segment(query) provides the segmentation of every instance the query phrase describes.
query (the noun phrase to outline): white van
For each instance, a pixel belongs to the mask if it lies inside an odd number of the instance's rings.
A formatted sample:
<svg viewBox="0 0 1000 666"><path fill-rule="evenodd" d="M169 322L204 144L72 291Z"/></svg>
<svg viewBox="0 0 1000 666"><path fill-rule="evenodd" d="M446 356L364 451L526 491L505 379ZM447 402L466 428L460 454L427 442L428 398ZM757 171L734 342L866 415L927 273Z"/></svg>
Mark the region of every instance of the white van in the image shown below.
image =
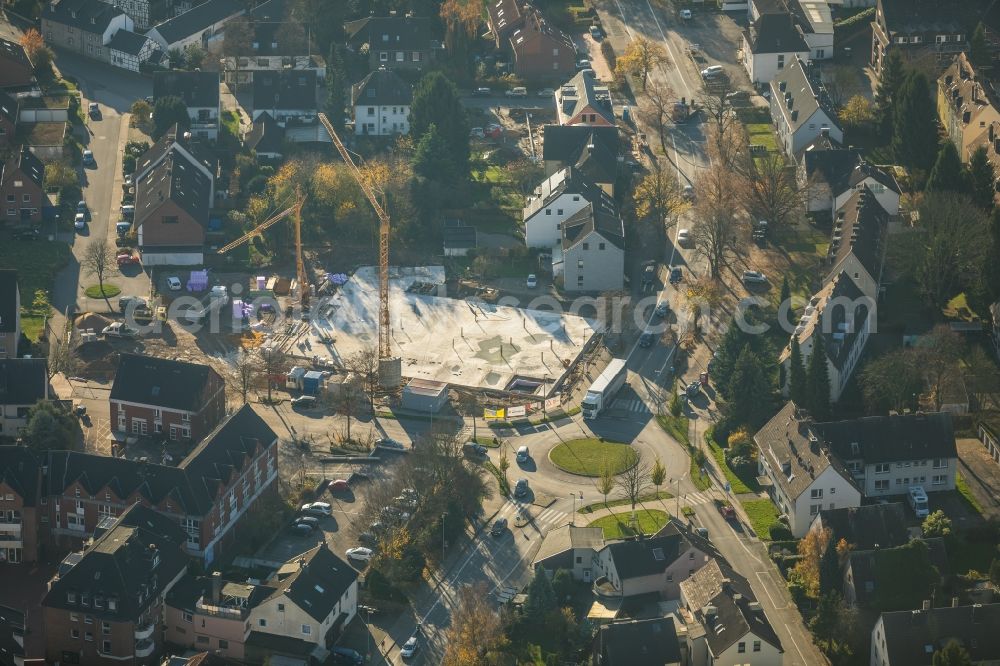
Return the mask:
<svg viewBox="0 0 1000 666"><path fill-rule="evenodd" d="M924 518L929 515L928 500L926 493L922 486L911 486L908 490L907 500L913 510L918 518Z"/></svg>
<svg viewBox="0 0 1000 666"><path fill-rule="evenodd" d="M523 463L528 461L530 457L529 450L527 446L522 446L517 449L516 456L516 462Z"/></svg>

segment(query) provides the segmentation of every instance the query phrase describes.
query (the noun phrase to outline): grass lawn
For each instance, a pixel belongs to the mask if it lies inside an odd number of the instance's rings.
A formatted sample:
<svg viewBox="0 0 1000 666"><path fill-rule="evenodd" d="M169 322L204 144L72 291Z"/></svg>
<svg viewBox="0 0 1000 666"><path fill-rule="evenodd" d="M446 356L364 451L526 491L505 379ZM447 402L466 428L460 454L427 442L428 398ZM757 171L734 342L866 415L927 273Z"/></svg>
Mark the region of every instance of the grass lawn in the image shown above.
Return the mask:
<svg viewBox="0 0 1000 666"><path fill-rule="evenodd" d="M233 111L225 111L221 117L221 124L228 129L233 136L237 138L240 136L239 127L239 117L237 113Z"/></svg>
<svg viewBox="0 0 1000 666"><path fill-rule="evenodd" d="M749 500L741 503L750 520L752 528L759 538L763 540L773 540L787 537L782 534L774 534L778 530L784 530L787 534L787 527L778 520L778 512L776 507L769 499L760 499L756 500Z"/></svg>
<svg viewBox="0 0 1000 666"><path fill-rule="evenodd" d="M668 414L661 416L657 416L657 421L662 428L675 439L686 446L690 445L689 436L689 419L683 415L676 417Z"/></svg>
<svg viewBox="0 0 1000 666"><path fill-rule="evenodd" d="M700 466L695 461L693 457L690 460L690 479L692 483L698 491L706 490L710 488L711 482L708 475L702 475Z"/></svg>
<svg viewBox="0 0 1000 666"><path fill-rule="evenodd" d="M626 444L604 441L594 438L583 438L564 442L555 447L549 454L550 460L558 467L565 471L583 476L596 477L600 476L605 466L609 465L614 474L618 474L630 468L636 463L637 457L635 450Z"/></svg>
<svg viewBox="0 0 1000 666"><path fill-rule="evenodd" d="M601 527L604 531L605 539L622 538L638 534L630 525L632 512L627 511L602 517L589 523L589 527ZM636 510L639 531L643 534L653 534L663 527L669 520L669 514L664 511L646 509Z"/></svg>
<svg viewBox="0 0 1000 666"><path fill-rule="evenodd" d="M24 333L30 340L35 341L41 332L43 319L48 310L47 306L35 312L32 305L36 291L41 290L50 295L56 272L65 265L70 256L70 249L63 243L40 241L19 241L4 239L0 242L0 267L17 269L22 305L22 326Z"/></svg>
<svg viewBox="0 0 1000 666"><path fill-rule="evenodd" d="M115 285L111 284L104 284L103 289L98 285L88 286L85 290L85 294L90 298L110 298L116 296L121 293L121 289Z"/></svg>
<svg viewBox="0 0 1000 666"><path fill-rule="evenodd" d="M749 137L749 143L759 145L765 146L768 152L776 152L778 149L776 138L772 126L768 123L746 123L744 127Z"/></svg>
<svg viewBox="0 0 1000 666"><path fill-rule="evenodd" d="M577 510L577 513L588 514L607 508L611 508L619 506L629 506L631 501L627 498L618 498L620 499L611 500L607 502L599 502L585 506ZM670 499L674 497L671 493L664 491L659 491L659 493L644 494L639 497L639 503L652 502Z"/></svg>
<svg viewBox="0 0 1000 666"><path fill-rule="evenodd" d="M710 448L713 458L715 459L730 485L732 493L737 494L756 492L759 490L759 485L754 477L746 478L742 478L736 474L734 470L730 468L725 459L725 452L715 441L711 436L709 432L705 432L705 439Z"/></svg>
<svg viewBox="0 0 1000 666"><path fill-rule="evenodd" d="M981 515L983 514L983 509L971 491L967 483L961 473L957 471L956 476L956 489L957 491L972 510Z"/></svg>

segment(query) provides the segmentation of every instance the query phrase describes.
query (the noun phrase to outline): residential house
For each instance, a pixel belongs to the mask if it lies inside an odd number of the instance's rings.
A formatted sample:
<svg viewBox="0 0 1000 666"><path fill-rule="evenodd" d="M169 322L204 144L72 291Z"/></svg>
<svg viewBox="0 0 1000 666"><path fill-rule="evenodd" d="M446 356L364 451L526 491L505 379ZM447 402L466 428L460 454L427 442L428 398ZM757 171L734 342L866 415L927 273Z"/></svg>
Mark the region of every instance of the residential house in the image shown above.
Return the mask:
<svg viewBox="0 0 1000 666"><path fill-rule="evenodd" d="M10 223L19 221L37 223L43 219L43 211L49 207L49 201L44 189L44 175L45 167L41 160L24 145L14 151L3 165L0 175L0 197L3 203L3 214L2 219Z"/></svg>
<svg viewBox="0 0 1000 666"><path fill-rule="evenodd" d="M756 84L768 83L789 63L796 58L809 59L809 48L804 39L801 27L797 24L793 15L786 13L764 13L743 31L743 62L751 81Z"/></svg>
<svg viewBox="0 0 1000 666"><path fill-rule="evenodd" d="M207 0L191 9L157 24L147 33L148 37L158 44L165 54L175 50L183 51L187 46L197 46L207 50L217 50L221 45L225 23L246 12L245 4L236 0Z"/></svg>
<svg viewBox="0 0 1000 666"><path fill-rule="evenodd" d="M873 498L905 494L910 486L923 486L928 493L954 490L958 464L957 448L950 414L946 412L928 413L913 413L866 417L843 421L815 424L814 428L833 454L843 463L866 498Z"/></svg>
<svg viewBox="0 0 1000 666"><path fill-rule="evenodd" d="M285 151L285 130L271 116L269 112L262 112L253 123L251 128L244 137L244 147L255 152L258 158L264 158L272 160L281 160Z"/></svg>
<svg viewBox="0 0 1000 666"><path fill-rule="evenodd" d="M222 656L214 652L209 652L205 651L188 656L172 656L161 664L161 666L244 666L245 662Z"/></svg>
<svg viewBox="0 0 1000 666"><path fill-rule="evenodd" d="M580 527L570 524L552 528L545 536L533 561L533 568L542 567L550 576L560 569L565 569L571 572L574 580L591 584L597 577L595 574L597 553L605 546L602 527Z"/></svg>
<svg viewBox="0 0 1000 666"><path fill-rule="evenodd" d="M553 247L553 276L562 276L564 289L569 292L576 291L596 292L617 291L624 287L624 222L618 214L603 207L588 203L585 207L564 221L561 231L561 244Z"/></svg>
<svg viewBox="0 0 1000 666"><path fill-rule="evenodd" d="M12 92L31 89L35 82L34 70L24 48L19 43L0 38L0 90Z"/></svg>
<svg viewBox="0 0 1000 666"><path fill-rule="evenodd" d="M980 421L977 425L977 436L986 449L988 454L993 461L1000 465L1000 434L998 434L996 426L991 422Z"/></svg>
<svg viewBox="0 0 1000 666"><path fill-rule="evenodd" d="M512 70L515 75L527 81L539 81L560 80L575 70L576 62L576 47L571 37L547 21L538 9L530 5L525 5L522 22L510 33L507 44L512 56Z"/></svg>
<svg viewBox="0 0 1000 666"><path fill-rule="evenodd" d="M566 125L615 126L615 121L610 92L607 86L599 83L592 70L581 70L555 92L557 117L560 125Z"/></svg>
<svg viewBox="0 0 1000 666"><path fill-rule="evenodd" d="M862 160L854 165L843 180L834 184L839 191L833 198L833 211L837 214L858 191L865 190L889 218L895 218L899 213L899 205L901 194L901 188L895 178L889 171Z"/></svg>
<svg viewBox="0 0 1000 666"><path fill-rule="evenodd" d="M878 202L876 196L865 184L860 189L848 190L845 194L851 194L837 209L834 218L833 234L827 255L827 263L830 268L830 280L845 272L868 299L878 300L886 251L886 240L889 224L889 216Z"/></svg>
<svg viewBox="0 0 1000 666"><path fill-rule="evenodd" d="M582 125L544 125L543 130L543 140L542 155L546 176L551 176L566 167L572 167L613 197L623 159L620 153L618 128L613 126L594 126Z"/></svg>
<svg viewBox="0 0 1000 666"><path fill-rule="evenodd" d="M408 133L410 108L412 97L412 86L401 78L393 71L380 66L378 70L372 71L361 81L353 86L351 92L351 105L354 110L355 134L362 135L388 136Z"/></svg>
<svg viewBox="0 0 1000 666"><path fill-rule="evenodd" d="M618 216L617 205L611 196L572 167L566 167L544 180L527 200L522 214L525 233L525 242L528 247L551 248L561 243L563 224L590 203L596 210L602 210L613 216Z"/></svg>
<svg viewBox="0 0 1000 666"><path fill-rule="evenodd" d="M245 643L251 631L249 619L252 611L275 591L274 587L246 582L223 581L221 572L213 572L211 576L197 577L189 575L174 586L165 599L164 626L164 638L168 643L190 649L212 650L213 654L242 662L246 657Z"/></svg>
<svg viewBox="0 0 1000 666"><path fill-rule="evenodd" d="M830 510L860 506L861 493L847 467L826 448L811 419L792 402L788 402L778 413L753 436L758 452L758 473L764 480L764 484L771 499L787 519L790 531L795 538L800 538L806 534L816 516L824 509Z"/></svg>
<svg viewBox="0 0 1000 666"><path fill-rule="evenodd" d="M21 332L21 317L20 313L21 301L16 269L0 269L0 359L12 359L17 358Z"/></svg>
<svg viewBox="0 0 1000 666"><path fill-rule="evenodd" d="M929 63L931 67L943 66L959 53L968 50L968 41L977 24L985 19L994 35L998 24L996 11L987 11L994 3L990 0L973 0L961 3L943 3L932 0L878 0L875 17L872 23L872 40L870 64L876 76L880 78L888 52L893 49L900 53L906 62L913 61L915 66L922 62Z"/></svg>
<svg viewBox="0 0 1000 666"><path fill-rule="evenodd" d="M0 151L6 151L11 148L15 141L15 133L18 121L19 105L18 99L0 90Z"/></svg>
<svg viewBox="0 0 1000 666"><path fill-rule="evenodd" d="M213 181L206 177L198 162L194 161L178 150L170 150L168 154L141 178L136 180L136 199L133 225L138 235L138 245L145 265L199 265L203 263L203 245L212 202Z"/></svg>
<svg viewBox="0 0 1000 666"><path fill-rule="evenodd" d="M171 440L185 439L199 441L210 433L225 417L225 382L213 368L207 365L122 352L109 397L110 409L110 421L123 439L127 435L160 435Z"/></svg>
<svg viewBox="0 0 1000 666"><path fill-rule="evenodd" d="M48 379L46 358L0 358L0 436L15 437L22 428L27 425L27 416L30 409L39 402L50 398L49 378Z"/></svg>
<svg viewBox="0 0 1000 666"><path fill-rule="evenodd" d="M358 592L358 576L355 569L332 552L326 543L322 543L285 563L265 584L274 589L269 596L258 603L250 612L251 631L246 644L247 661L260 664L266 657L287 657L308 658L311 654L322 658L357 614Z"/></svg>
<svg viewBox="0 0 1000 666"><path fill-rule="evenodd" d="M803 360L807 367L814 347L826 353L830 387L831 402L838 400L859 361L871 333L876 314L876 300L862 290L862 286L870 286L869 280L855 281L852 275L842 270L829 276L824 285L810 300L793 334L798 340ZM787 396L791 351L791 342L780 354L779 361L785 368L786 384L781 388ZM874 280L876 272L881 266L881 256L878 263L867 263L872 254L866 250L864 254L865 259L856 263L868 267L869 274ZM851 267L855 266L856 255L849 263Z"/></svg>
<svg viewBox="0 0 1000 666"><path fill-rule="evenodd" d="M950 574L948 556L943 538L912 539L904 545L893 547L881 547L869 550L852 550L847 555L842 566L842 592L844 600L849 606L876 609L890 609L905 608L909 603L917 604L920 596L933 593L939 581ZM906 572L903 576L892 576L885 573L893 571Z"/></svg>
<svg viewBox="0 0 1000 666"><path fill-rule="evenodd" d="M992 664L1000 661L1000 634L995 630L1000 624L1000 603L995 603L920 609L881 613L872 630L870 666L931 666L935 652L942 649L952 640L956 641L966 650L973 664Z"/></svg>
<svg viewBox="0 0 1000 666"><path fill-rule="evenodd" d="M290 142L331 142L330 137L320 124L317 116L319 107L316 71L261 71L255 75L253 83L253 121L265 113L270 114L280 126L284 128L286 140ZM397 122L401 122L400 118L397 113Z"/></svg>
<svg viewBox="0 0 1000 666"><path fill-rule="evenodd" d="M512 32L523 24L524 20L523 12L527 10L525 3L514 0L490 0L487 4L487 18L489 29L494 41L495 48L500 49L506 45Z"/></svg>
<svg viewBox="0 0 1000 666"><path fill-rule="evenodd" d="M703 641L699 641L691 647L691 663L707 663L716 666L781 666L784 650L778 637L746 579L721 560L713 558L679 585L681 602L705 630Z"/></svg>
<svg viewBox="0 0 1000 666"><path fill-rule="evenodd" d="M121 8L98 0L62 0L46 4L41 14L41 32L46 44L78 53L90 58L104 62L111 63L111 52L108 46L114 34L120 30L133 30L134 23Z"/></svg>
<svg viewBox="0 0 1000 666"><path fill-rule="evenodd" d="M177 155L203 174L210 182L210 198L215 201L214 184L218 169L218 162L204 144L200 142L189 132L181 132L176 124L166 130L163 136L136 161L136 171L132 174L135 182L145 179L150 171L167 159Z"/></svg>
<svg viewBox="0 0 1000 666"><path fill-rule="evenodd" d="M850 507L843 507L830 510L825 508L819 512L813 521L809 531L830 530L834 544L844 540L856 551L864 551L905 545L910 539L907 527L906 506L900 502L889 502Z"/></svg>
<svg viewBox="0 0 1000 666"><path fill-rule="evenodd" d="M787 5L801 27L805 42L809 50L808 59L819 61L831 59L834 55L834 22L832 17L831 4L826 0L788 0Z"/></svg>
<svg viewBox="0 0 1000 666"><path fill-rule="evenodd" d="M41 469L34 454L25 446L0 446L0 565L37 561L40 555L41 527L41 517L45 509L39 506L41 479Z"/></svg>
<svg viewBox="0 0 1000 666"><path fill-rule="evenodd" d="M242 87L252 83L255 72L265 70L314 70L321 81L326 78L326 63L322 56L311 53L311 45L308 39L302 41L294 34L280 29L288 18L288 0L267 0L248 10L246 16L252 31L252 40L246 51L237 56L228 55L222 59L225 82L231 86Z"/></svg>
<svg viewBox="0 0 1000 666"><path fill-rule="evenodd" d="M152 26L164 20L169 17L173 4L172 0L101 0L121 9L134 23L135 28L142 31L146 31Z"/></svg>
<svg viewBox="0 0 1000 666"><path fill-rule="evenodd" d="M107 46L109 53L109 62L113 65L135 72L139 72L141 65L149 61L161 53L159 46L155 42L144 35L125 30L118 30L112 37Z"/></svg>
<svg viewBox="0 0 1000 666"><path fill-rule="evenodd" d="M357 54L364 54L367 46L368 70L374 70L380 67L420 70L433 64L443 52L444 46L436 34L433 21L428 17L418 17L411 14L399 15L392 11L388 17L372 16L349 22L344 25L348 49Z"/></svg>
<svg viewBox="0 0 1000 666"><path fill-rule="evenodd" d="M848 188L846 182L856 166L863 160L859 151L853 148L846 148L829 139L828 133L819 137L802 148L797 155L796 175L799 186L807 195L805 203L807 212L834 212L834 198Z"/></svg>
<svg viewBox="0 0 1000 666"><path fill-rule="evenodd" d="M594 659L593 663L602 666L680 666L685 663L684 656L686 649L678 635L678 628L671 616L657 618L622 621L613 621L599 626L592 648Z"/></svg>
<svg viewBox="0 0 1000 666"><path fill-rule="evenodd" d="M46 660L50 662L96 664L149 664L163 644L159 625L162 614L164 596L185 574L189 561L183 549L185 535L176 522L146 507L137 505L128 508L112 523L111 527L81 553L72 553L63 560L42 601L44 619Z"/></svg>
<svg viewBox="0 0 1000 666"><path fill-rule="evenodd" d="M27 624L26 615L24 611L5 606L0 606L0 666L24 666L25 653L24 640Z"/></svg>
<svg viewBox="0 0 1000 666"><path fill-rule="evenodd" d="M843 131L837 123L835 114L827 96L820 88L819 83L812 78L803 59L797 56L770 81L770 107L771 117L776 127L779 140L787 155L792 156L826 130L831 138L839 143L843 143Z"/></svg>
<svg viewBox="0 0 1000 666"><path fill-rule="evenodd" d="M185 71L157 71L153 77L153 94L154 102L169 96L178 97L187 107L191 133L198 138L213 140L217 139L220 126L220 81L218 72Z"/></svg>

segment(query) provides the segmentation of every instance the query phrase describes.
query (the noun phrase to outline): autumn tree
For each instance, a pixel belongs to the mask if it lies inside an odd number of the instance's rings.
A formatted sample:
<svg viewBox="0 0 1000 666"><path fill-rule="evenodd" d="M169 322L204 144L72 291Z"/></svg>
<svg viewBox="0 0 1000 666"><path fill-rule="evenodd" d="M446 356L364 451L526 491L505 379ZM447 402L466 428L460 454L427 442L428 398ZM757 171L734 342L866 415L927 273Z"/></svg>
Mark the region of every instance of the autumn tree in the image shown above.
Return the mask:
<svg viewBox="0 0 1000 666"><path fill-rule="evenodd" d="M782 155L778 153L769 153L748 160L748 173L745 186L741 190L744 208L752 220L766 220L773 228L783 228L797 223L797 217L805 207L804 192L799 186L793 166L786 164Z"/></svg>
<svg viewBox="0 0 1000 666"><path fill-rule="evenodd" d="M229 374L230 384L234 393L239 396L243 404L247 404L250 392L257 380L259 363L252 349L240 348L229 364Z"/></svg>
<svg viewBox="0 0 1000 666"><path fill-rule="evenodd" d="M148 134L152 133L154 124L153 119L153 115L154 111L152 105L144 99L140 99L135 101L131 106L129 112L131 117L130 121L133 126Z"/></svg>
<svg viewBox="0 0 1000 666"><path fill-rule="evenodd" d="M509 642L504 631L506 623L504 613L496 611L491 602L486 584L482 582L477 584L462 586L458 593L457 607L451 615L450 623L445 632L445 651L441 662L442 666L486 666L494 662L488 657L491 652L502 648Z"/></svg>
<svg viewBox="0 0 1000 666"><path fill-rule="evenodd" d="M811 530L798 542L797 551L800 558L791 571L790 577L801 585L812 599L818 598L820 594L820 571L821 561L828 548L833 537L833 531L827 528L816 530Z"/></svg>
<svg viewBox="0 0 1000 666"><path fill-rule="evenodd" d="M107 278L117 273L117 262L114 247L104 238L96 238L87 245L80 260L80 266L84 273L93 277L98 280L98 286L109 311L113 310L104 286Z"/></svg>
<svg viewBox="0 0 1000 666"><path fill-rule="evenodd" d="M609 465L605 464L602 468L601 473L597 481L597 490L603 496L605 505L607 505L607 497L613 490L615 486L615 476L613 471Z"/></svg>
<svg viewBox="0 0 1000 666"><path fill-rule="evenodd" d="M855 95L850 98L839 113L839 118L849 127L864 127L873 123L876 118L876 109L873 103L865 97L861 95Z"/></svg>
<svg viewBox="0 0 1000 666"><path fill-rule="evenodd" d="M916 353L909 349L897 349L867 361L859 376L859 382L866 406L870 413L883 413L892 410L899 411L916 407L916 397L922 389L923 381Z"/></svg>
<svg viewBox="0 0 1000 666"><path fill-rule="evenodd" d="M667 83L657 80L648 82L645 92L645 96L639 99L640 113L645 122L656 130L661 149L664 155L668 154L667 142L668 130L671 125L673 107L677 100L675 92Z"/></svg>
<svg viewBox="0 0 1000 666"><path fill-rule="evenodd" d="M444 43L449 53L456 62L461 60L467 52L470 45L475 38L481 21L481 7L478 3L461 0L444 0L440 6L439 15L445 26L445 36Z"/></svg>
<svg viewBox="0 0 1000 666"><path fill-rule="evenodd" d="M642 179L633 193L637 217L649 221L655 225L656 237L663 245L666 241L668 230L675 224L676 216L685 204L683 193L674 172L656 164Z"/></svg>
<svg viewBox="0 0 1000 666"><path fill-rule="evenodd" d="M662 45L647 38L640 36L633 39L626 48L624 53L617 58L616 67L616 74L621 75L629 74L640 79L644 91L650 74L655 68L669 64L669 58L666 51Z"/></svg>
<svg viewBox="0 0 1000 666"><path fill-rule="evenodd" d="M33 28L29 28L26 32L23 33L19 40L20 45L24 48L25 52L29 59L33 61L38 51L46 46L43 37L37 29Z"/></svg>
<svg viewBox="0 0 1000 666"><path fill-rule="evenodd" d="M664 483L666 479L666 469L659 457L656 457L649 473L649 480L656 489L657 498L659 498L660 488Z"/></svg>
<svg viewBox="0 0 1000 666"><path fill-rule="evenodd" d="M944 647L934 652L932 659L932 666L973 666L974 663L965 648L955 639L951 639Z"/></svg>
<svg viewBox="0 0 1000 666"><path fill-rule="evenodd" d="M924 520L922 524L923 535L928 538L948 536L952 531L952 522L943 511L939 509L929 514Z"/></svg>
<svg viewBox="0 0 1000 666"><path fill-rule="evenodd" d="M374 400L380 389L379 364L378 350L373 347L367 347L357 352L348 358L345 363L348 370L357 374L360 379L363 392L367 397L370 411L374 414Z"/></svg>
<svg viewBox="0 0 1000 666"><path fill-rule="evenodd" d="M691 237L696 253L707 261L711 278L718 279L721 275L722 268L740 251L739 225L735 215L736 211L731 201L727 201L725 197L701 196L693 209L695 222L691 231Z"/></svg>
<svg viewBox="0 0 1000 666"><path fill-rule="evenodd" d="M835 65L822 74L824 85L831 103L837 108L842 107L851 98L860 93L862 86L861 80L857 68L846 65Z"/></svg>

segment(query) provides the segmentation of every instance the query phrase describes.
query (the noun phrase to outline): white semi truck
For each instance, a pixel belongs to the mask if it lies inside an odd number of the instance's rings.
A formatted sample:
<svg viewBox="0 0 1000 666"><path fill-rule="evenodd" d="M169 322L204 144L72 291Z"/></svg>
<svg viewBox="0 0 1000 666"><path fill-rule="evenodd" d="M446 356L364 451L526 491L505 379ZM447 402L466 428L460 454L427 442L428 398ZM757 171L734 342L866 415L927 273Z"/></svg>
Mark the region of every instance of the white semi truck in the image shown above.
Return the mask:
<svg viewBox="0 0 1000 666"><path fill-rule="evenodd" d="M613 359L588 390L582 402L582 412L585 419L597 418L610 404L615 395L623 385L627 376L626 360L622 359Z"/></svg>

